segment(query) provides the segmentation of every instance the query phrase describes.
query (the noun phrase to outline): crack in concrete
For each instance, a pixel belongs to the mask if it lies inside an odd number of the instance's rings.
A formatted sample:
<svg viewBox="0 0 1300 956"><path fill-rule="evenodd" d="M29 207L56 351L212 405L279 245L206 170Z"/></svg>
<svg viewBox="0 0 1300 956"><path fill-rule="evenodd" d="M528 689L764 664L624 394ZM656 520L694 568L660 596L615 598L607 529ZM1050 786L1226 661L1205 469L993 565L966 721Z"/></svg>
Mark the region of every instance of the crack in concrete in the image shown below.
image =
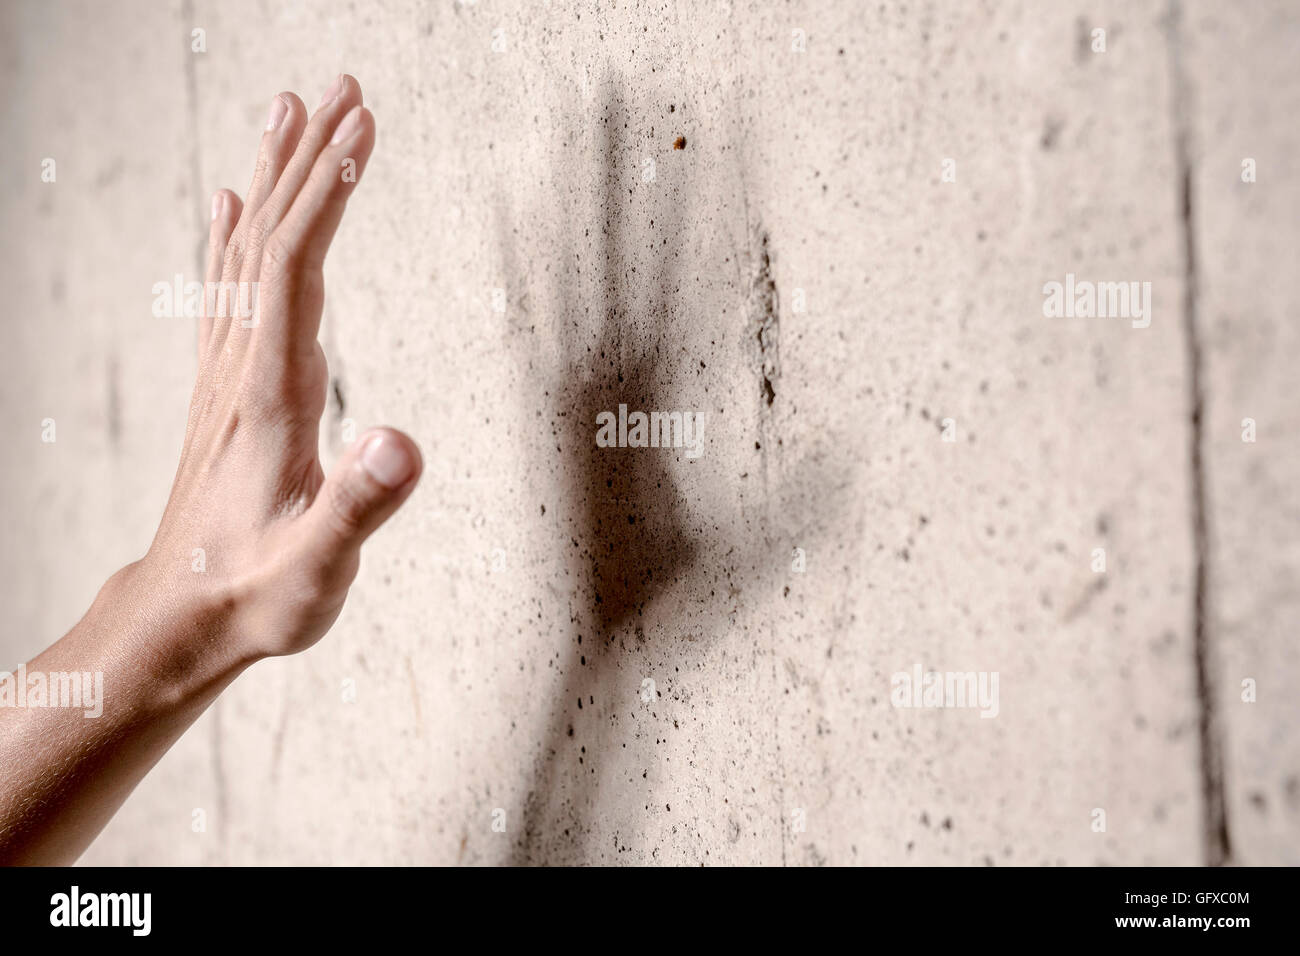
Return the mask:
<svg viewBox="0 0 1300 956"><path fill-rule="evenodd" d="M773 275L768 232L760 226L750 228L749 249L754 249L754 237L757 236L758 255L750 257L754 264L746 308L748 334L752 336L751 348L758 373L759 395L757 427L759 431L764 489L768 489L768 460L771 453L771 433L776 430L771 420L775 413L776 385L780 375L779 346L780 326L779 295ZM773 708L772 721L777 779L777 831L780 837L781 865L788 866L786 822L785 768L781 745L781 729L778 708ZM775 634L770 623L767 629L769 647L772 657L772 685L774 694L779 684ZM772 523L770 512L771 497L766 495L764 507L764 539L767 544ZM745 194L746 223L749 228L748 198Z"/></svg>
<svg viewBox="0 0 1300 956"><path fill-rule="evenodd" d="M761 396L769 409L773 406L776 396L775 385L779 378L779 306L776 285L772 276L768 233L762 232L756 273L752 281L750 315L751 328L758 344L758 358Z"/></svg>
<svg viewBox="0 0 1300 956"><path fill-rule="evenodd" d="M1214 693L1218 678L1209 632L1210 578L1211 564L1203 418L1204 407L1203 354L1197 306L1198 285L1190 127L1188 83L1183 69L1181 43L1182 6L1179 0L1170 0L1168 16L1174 142L1180 203L1180 223L1184 246L1184 286L1183 330L1186 344L1190 414L1190 465L1192 493L1192 525L1195 566L1194 575L1193 642L1199 715L1200 772L1202 796L1204 839L1207 866L1220 866L1230 862L1231 846L1225 791L1221 733Z"/></svg>

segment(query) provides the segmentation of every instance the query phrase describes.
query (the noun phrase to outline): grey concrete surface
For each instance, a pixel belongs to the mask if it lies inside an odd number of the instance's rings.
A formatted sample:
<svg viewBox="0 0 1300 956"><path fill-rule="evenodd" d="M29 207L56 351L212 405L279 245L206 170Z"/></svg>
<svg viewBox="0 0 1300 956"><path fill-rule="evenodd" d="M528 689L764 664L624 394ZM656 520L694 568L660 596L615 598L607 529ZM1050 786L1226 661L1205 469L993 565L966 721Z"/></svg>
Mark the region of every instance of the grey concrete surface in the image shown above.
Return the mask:
<svg viewBox="0 0 1300 956"><path fill-rule="evenodd" d="M313 102L340 68L358 76L378 123L378 145L329 257L323 339L335 384L322 446L328 465L354 424L404 427L423 445L427 475L403 513L371 541L343 617L316 649L250 669L159 764L84 858L85 863L1168 864L1300 862L1300 753L1293 635L1300 595L1295 326L1297 10L1295 3L552 3L82 3L4 5L0 277L12 306L0 326L0 398L4 427L1 667L30 657L77 620L106 576L146 550L175 468L194 363L192 323L151 315L152 283L197 272L210 192L245 188L267 102L282 88ZM595 414L618 408L704 411L704 451L595 447ZM1044 283L1079 280L1151 282L1150 320L1044 316ZM894 707L892 676L915 669L998 674L998 711ZM1240 181L1244 157L1257 159L1257 182Z"/></svg>

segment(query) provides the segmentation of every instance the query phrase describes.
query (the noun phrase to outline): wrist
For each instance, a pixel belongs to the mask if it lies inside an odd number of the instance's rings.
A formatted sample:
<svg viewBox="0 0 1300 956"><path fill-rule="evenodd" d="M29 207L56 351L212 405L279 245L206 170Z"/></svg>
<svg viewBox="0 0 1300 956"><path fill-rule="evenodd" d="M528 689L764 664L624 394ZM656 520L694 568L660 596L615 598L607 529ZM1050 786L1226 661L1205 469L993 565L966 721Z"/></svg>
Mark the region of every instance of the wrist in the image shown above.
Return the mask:
<svg viewBox="0 0 1300 956"><path fill-rule="evenodd" d="M147 558L123 567L104 584L81 625L104 648L119 689L130 698L137 687L141 692L135 706L153 709L170 710L205 704L259 656L232 638L240 601L225 588L198 587L159 573Z"/></svg>

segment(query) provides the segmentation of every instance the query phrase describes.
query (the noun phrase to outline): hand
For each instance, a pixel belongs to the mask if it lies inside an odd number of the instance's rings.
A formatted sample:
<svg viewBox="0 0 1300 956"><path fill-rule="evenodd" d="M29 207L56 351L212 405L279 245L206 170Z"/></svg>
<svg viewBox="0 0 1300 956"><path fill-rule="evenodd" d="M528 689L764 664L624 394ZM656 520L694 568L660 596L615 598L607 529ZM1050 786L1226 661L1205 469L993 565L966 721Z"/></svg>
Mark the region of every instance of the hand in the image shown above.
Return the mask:
<svg viewBox="0 0 1300 956"><path fill-rule="evenodd" d="M322 268L325 254L374 145L375 125L355 78L340 75L311 118L298 96L283 92L273 100L246 202L224 189L213 197L205 306L199 337L199 366L180 465L161 525L147 556L128 575L145 590L164 592L220 633L239 659L294 653L315 643L336 619L358 567L360 544L405 501L419 477L422 462L414 442L399 432L381 428L359 437L326 480L318 456L318 429L329 383L325 357L317 339L324 294Z"/></svg>

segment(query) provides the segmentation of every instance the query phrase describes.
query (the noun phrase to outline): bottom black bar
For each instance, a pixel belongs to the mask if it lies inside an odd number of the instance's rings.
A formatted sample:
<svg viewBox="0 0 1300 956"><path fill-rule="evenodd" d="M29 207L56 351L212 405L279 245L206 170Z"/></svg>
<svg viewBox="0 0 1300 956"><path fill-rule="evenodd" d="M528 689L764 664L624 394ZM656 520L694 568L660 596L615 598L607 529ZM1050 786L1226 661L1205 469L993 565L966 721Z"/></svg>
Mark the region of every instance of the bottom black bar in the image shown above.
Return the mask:
<svg viewBox="0 0 1300 956"><path fill-rule="evenodd" d="M1285 931L1295 871L1287 869L867 869L770 872L756 869L649 871L533 873L418 869L137 868L0 869L0 925L6 945L25 939L148 945L149 941L339 943L351 936L367 942L400 941L414 931L464 929L495 943L513 931L535 943L558 944L562 926L580 932L597 919L626 924L629 945L716 939L731 946L751 935L767 942L775 932L796 931L810 941L841 939L882 942L897 930L914 939L967 938L991 942L1106 938L1181 945L1196 939L1231 945L1260 930Z"/></svg>

